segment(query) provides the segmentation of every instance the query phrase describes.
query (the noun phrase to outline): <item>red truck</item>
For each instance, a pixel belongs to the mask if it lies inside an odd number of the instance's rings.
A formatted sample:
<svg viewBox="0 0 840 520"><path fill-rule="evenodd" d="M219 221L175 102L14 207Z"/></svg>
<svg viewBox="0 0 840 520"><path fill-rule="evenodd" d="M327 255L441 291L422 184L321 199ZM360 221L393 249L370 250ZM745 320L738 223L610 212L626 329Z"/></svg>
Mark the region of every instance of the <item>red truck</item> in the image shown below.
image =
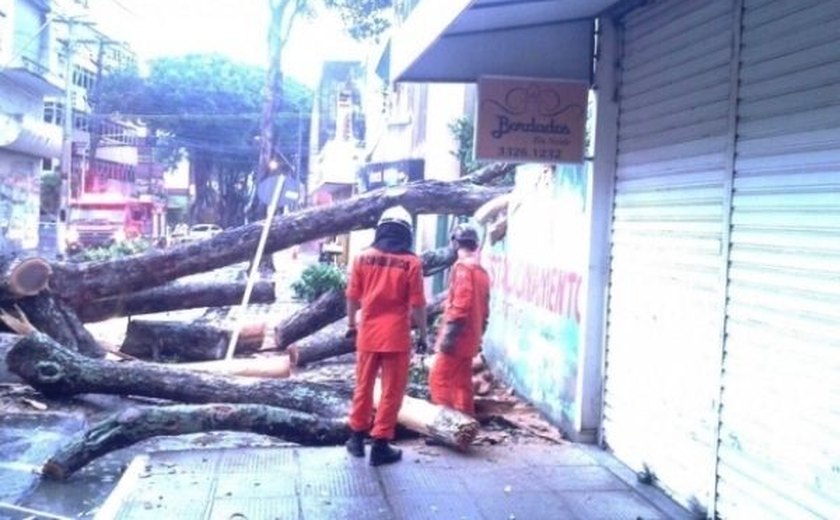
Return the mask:
<svg viewBox="0 0 840 520"><path fill-rule="evenodd" d="M104 193L100 194L86 193L83 198L72 201L69 206L69 211L67 241L68 249L87 247L104 246L116 241L141 237L152 237L152 226L153 204L115 194Z"/></svg>

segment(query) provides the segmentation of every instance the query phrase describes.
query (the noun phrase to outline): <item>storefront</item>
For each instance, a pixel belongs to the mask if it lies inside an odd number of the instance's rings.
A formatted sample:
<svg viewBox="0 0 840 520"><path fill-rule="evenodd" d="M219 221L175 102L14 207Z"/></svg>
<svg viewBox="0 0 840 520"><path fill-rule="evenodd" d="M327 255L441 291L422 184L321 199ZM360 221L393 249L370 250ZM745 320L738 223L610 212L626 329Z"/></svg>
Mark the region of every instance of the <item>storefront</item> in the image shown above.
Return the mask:
<svg viewBox="0 0 840 520"><path fill-rule="evenodd" d="M791 2L767 0L679 0L600 2L495 2L479 0L453 14L423 48L393 71L396 79L464 81L463 70L476 76L495 75L574 77L545 69L555 56L592 48L583 39L544 33L521 50L520 69L498 70L500 59L474 70L459 57L503 51L511 33L530 26L521 19L527 13L555 14L588 4L593 8L567 23L592 22L597 49L592 85L598 99L593 170L587 189L587 264L582 269L581 319L573 350L567 337L509 338L499 373L537 381L527 394L575 438L594 428L603 447L702 516L730 518L832 518L840 512L840 455L833 440L840 428L840 266L840 31L840 4L830 0ZM528 370L510 353L514 347L531 348L536 344L541 352ZM528 278L522 276L519 288L502 285L497 273L493 291L527 294ZM481 45L459 54L441 54L469 41ZM558 221L565 218L563 205L546 211ZM507 317L499 330L515 330L516 322ZM565 273L566 266L558 260L551 268ZM566 368L574 352L578 369ZM543 225L534 214L531 226Z"/></svg>

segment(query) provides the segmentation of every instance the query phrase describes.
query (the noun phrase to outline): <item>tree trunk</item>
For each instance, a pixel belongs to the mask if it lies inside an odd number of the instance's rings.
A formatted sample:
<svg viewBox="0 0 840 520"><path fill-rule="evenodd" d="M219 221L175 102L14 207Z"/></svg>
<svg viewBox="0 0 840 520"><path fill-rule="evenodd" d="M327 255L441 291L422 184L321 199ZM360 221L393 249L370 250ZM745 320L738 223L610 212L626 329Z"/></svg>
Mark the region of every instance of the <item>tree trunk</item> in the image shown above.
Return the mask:
<svg viewBox="0 0 840 520"><path fill-rule="evenodd" d="M310 363L354 352L355 348L355 339L348 339L344 337L346 329L346 319L341 319L290 346L288 350L291 364L295 367L303 367Z"/></svg>
<svg viewBox="0 0 840 520"><path fill-rule="evenodd" d="M117 317L143 315L176 310L218 306L239 305L242 300L246 283L242 281L214 282L187 282L178 280L163 286L118 296L109 297L87 302L78 309L80 319L85 322L95 322ZM272 303L276 300L274 283L266 280L255 282L249 303Z"/></svg>
<svg viewBox="0 0 840 520"><path fill-rule="evenodd" d="M71 309L63 302L48 293L43 293L38 295L21 299L18 303L21 309L27 318L37 330L48 335L57 342L90 357L104 357L106 350L100 346Z"/></svg>
<svg viewBox="0 0 840 520"><path fill-rule="evenodd" d="M227 347L232 334L231 330L208 323L187 323L176 321L136 320L129 321L125 338L120 351L136 358L157 361L165 360L204 361L221 359L225 357ZM235 350L238 354L253 353L261 348L265 331L265 323L243 324Z"/></svg>
<svg viewBox="0 0 840 520"><path fill-rule="evenodd" d="M52 267L45 259L20 253L17 257L7 254L0 256L0 300L12 300L27 296L34 296L46 288L52 273Z"/></svg>
<svg viewBox="0 0 840 520"><path fill-rule="evenodd" d="M346 316L346 301L343 291L332 289L319 297L313 302L294 313L275 326L275 344L278 350L285 350L289 345L318 331L332 323Z"/></svg>
<svg viewBox="0 0 840 520"><path fill-rule="evenodd" d="M44 464L42 471L47 478L63 480L93 460L112 451L130 446L145 439L158 436L177 435L220 430L250 432L267 435L306 446L337 445L348 437L348 430L344 421L266 405L236 404L209 404L205 405L180 405L149 407L132 407L112 415L79 434Z"/></svg>
<svg viewBox="0 0 840 520"><path fill-rule="evenodd" d="M258 379L201 373L172 366L139 361L119 362L86 358L56 343L49 337L38 332L24 337L11 348L6 358L8 368L47 397L69 397L80 394L91 393L145 396L189 403L205 403L216 402L262 404L282 407L331 418L344 417L348 412L351 393L349 388L283 379Z"/></svg>
<svg viewBox="0 0 840 520"><path fill-rule="evenodd" d="M339 320L295 343L288 348L290 363L295 367L303 367L310 363L350 353L355 351L355 341L344 337L346 329L346 320L340 318ZM440 293L427 306L427 318L429 323L433 323L435 318L443 311L443 307L446 297L446 293Z"/></svg>
<svg viewBox="0 0 840 520"><path fill-rule="evenodd" d="M286 318L275 327L275 344L278 350L283 350L293 343L314 333L332 323L346 316L346 299L343 292L332 290L320 296L317 300ZM457 258L457 253L451 246L426 251L421 254L424 275L429 276L452 265Z"/></svg>
<svg viewBox="0 0 840 520"><path fill-rule="evenodd" d="M162 252L158 251L104 262L75 263L59 263L55 265L51 286L57 295L77 306L82 306L88 301L159 286L183 276L211 270L235 263L249 260L259 241L262 224L258 222L223 232L210 239L184 244ZM426 181L388 189L375 190L328 206L312 207L275 217L271 224L265 254L269 254L297 244L323 237L373 227L384 209L401 204L413 213L471 213L488 200L507 192L510 188L487 188L467 182Z"/></svg>

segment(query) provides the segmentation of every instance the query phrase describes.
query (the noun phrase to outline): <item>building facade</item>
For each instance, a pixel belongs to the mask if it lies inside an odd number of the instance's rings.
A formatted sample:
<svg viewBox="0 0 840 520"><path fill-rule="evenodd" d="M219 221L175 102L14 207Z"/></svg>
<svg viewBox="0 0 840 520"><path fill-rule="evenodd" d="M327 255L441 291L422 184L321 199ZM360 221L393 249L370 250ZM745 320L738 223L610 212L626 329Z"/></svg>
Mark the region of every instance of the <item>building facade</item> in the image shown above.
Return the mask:
<svg viewBox="0 0 840 520"><path fill-rule="evenodd" d="M0 180L0 239L17 247L32 249L37 247L40 209L40 178L42 161L56 160L61 154L62 135L60 130L43 123L41 116L44 96L61 93L60 79L51 73L49 63L52 47L50 36L50 2L35 0L1 0L0 5Z"/></svg>
<svg viewBox="0 0 840 520"><path fill-rule="evenodd" d="M548 165L545 172L530 166L517 173L517 184L562 186L551 201L537 190L521 191L521 209L507 236L507 264L494 265L494 292L527 298L535 280L558 280L545 319L535 325L516 321L522 314L495 313L489 339L496 369L573 438L595 441L701 516L712 518L832 518L840 514L840 452L834 439L840 427L840 284L840 226L840 88L839 3L832 1L719 0L451 2L446 5L424 0L411 12L416 24L438 23L433 35L407 31L396 36L394 80L460 82L488 75L574 79L590 84L597 108L592 167ZM527 230L540 226L560 228L542 251L528 252ZM580 256L542 259L558 241L567 241ZM526 313L540 302L516 302ZM564 221L582 230L572 235Z"/></svg>

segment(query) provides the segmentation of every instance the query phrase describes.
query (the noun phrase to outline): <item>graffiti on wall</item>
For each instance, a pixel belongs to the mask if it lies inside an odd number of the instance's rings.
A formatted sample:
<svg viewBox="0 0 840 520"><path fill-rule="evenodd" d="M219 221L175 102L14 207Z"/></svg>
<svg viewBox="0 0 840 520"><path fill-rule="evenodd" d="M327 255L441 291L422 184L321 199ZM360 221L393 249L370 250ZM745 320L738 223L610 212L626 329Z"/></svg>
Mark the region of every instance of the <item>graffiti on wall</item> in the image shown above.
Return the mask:
<svg viewBox="0 0 840 520"><path fill-rule="evenodd" d="M504 240L484 250L484 263L492 278L491 319L485 339L485 354L489 361L521 395L525 396L558 424L574 421L581 331L583 286L588 254L587 182L584 167L576 165L524 165L517 169L513 201L508 208L508 230Z"/></svg>
<svg viewBox="0 0 840 520"><path fill-rule="evenodd" d="M12 161L10 171L0 174L4 177L0 187L0 236L24 248L35 248L38 244L38 231L40 200L40 193L39 180L35 173L35 163L31 161Z"/></svg>

